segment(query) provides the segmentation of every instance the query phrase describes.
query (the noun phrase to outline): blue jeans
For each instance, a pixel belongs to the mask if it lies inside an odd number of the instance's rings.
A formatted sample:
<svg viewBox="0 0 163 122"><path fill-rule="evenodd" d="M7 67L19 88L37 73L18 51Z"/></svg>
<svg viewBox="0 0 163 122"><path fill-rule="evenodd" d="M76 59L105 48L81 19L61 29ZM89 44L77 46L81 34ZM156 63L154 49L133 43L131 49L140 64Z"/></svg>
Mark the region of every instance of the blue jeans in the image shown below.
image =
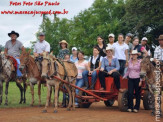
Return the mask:
<svg viewBox="0 0 163 122"><path fill-rule="evenodd" d="M22 74L20 70L19 71L20 59L16 59L17 63L17 76L20 77L22 76Z"/></svg>
<svg viewBox="0 0 163 122"><path fill-rule="evenodd" d="M98 72L94 71L91 76L92 77L91 81L91 85L90 88L94 89L94 86L96 82L97 77L97 73ZM83 79L85 83L85 85L88 84L88 75L89 71L85 70L87 71L85 71L82 73ZM87 85L86 87L88 87Z"/></svg>
<svg viewBox="0 0 163 122"><path fill-rule="evenodd" d="M124 74L125 67L126 61L127 60L119 60L120 67L119 72L123 77Z"/></svg>
<svg viewBox="0 0 163 122"><path fill-rule="evenodd" d="M77 79L76 82L76 86L80 87L80 88L84 86L84 82L82 78L81 79ZM78 100L79 99L75 98L75 105L78 105ZM76 89L75 91L77 96L79 93L79 89Z"/></svg>

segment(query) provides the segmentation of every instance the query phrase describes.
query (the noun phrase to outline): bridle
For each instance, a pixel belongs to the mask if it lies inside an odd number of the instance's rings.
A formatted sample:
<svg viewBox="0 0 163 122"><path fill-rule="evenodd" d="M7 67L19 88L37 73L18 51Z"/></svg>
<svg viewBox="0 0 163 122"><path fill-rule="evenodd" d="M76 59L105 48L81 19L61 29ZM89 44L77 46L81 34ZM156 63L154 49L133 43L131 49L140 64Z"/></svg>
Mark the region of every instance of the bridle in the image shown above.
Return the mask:
<svg viewBox="0 0 163 122"><path fill-rule="evenodd" d="M23 73L25 70L25 74L28 74L30 72L28 71L27 71L29 67L30 66L32 67L31 71L33 71L34 67L35 66L30 65L30 64L31 61L30 60L29 55L26 59L26 60L23 65L22 63L21 66L25 66L23 68ZM32 74L34 73L32 72L31 72Z"/></svg>
<svg viewBox="0 0 163 122"><path fill-rule="evenodd" d="M48 65L48 69L46 73L49 80L50 78L51 77L54 75L50 76L49 77L50 71L51 66L52 68L51 62L52 61L48 58L43 57L43 60L47 60L48 62L47 67Z"/></svg>

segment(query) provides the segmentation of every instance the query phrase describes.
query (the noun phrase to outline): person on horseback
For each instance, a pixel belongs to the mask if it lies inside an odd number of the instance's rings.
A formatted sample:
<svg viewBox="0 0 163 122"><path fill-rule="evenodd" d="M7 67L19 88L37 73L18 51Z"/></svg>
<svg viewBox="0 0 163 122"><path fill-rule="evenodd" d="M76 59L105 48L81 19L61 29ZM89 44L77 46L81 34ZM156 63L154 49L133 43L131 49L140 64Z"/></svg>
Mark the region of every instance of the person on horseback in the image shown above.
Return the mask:
<svg viewBox="0 0 163 122"><path fill-rule="evenodd" d="M42 32L40 32L39 35L39 41L38 39L37 43L35 43L33 52L34 54L35 60L40 72L41 72L41 63L43 59L43 52L51 53L50 52L50 44L46 41L45 40L45 34Z"/></svg>
<svg viewBox="0 0 163 122"><path fill-rule="evenodd" d="M19 37L19 33L15 32L16 31L11 31L11 33L8 33L8 35L11 39L12 40L7 41L5 45L5 49L4 54L11 59L13 62L15 65L16 61L15 63L14 60L15 58L17 62L17 66L15 66L17 70L17 78L20 78L22 75L19 69L20 59L19 60L20 55L20 51L24 51L24 47L22 43L16 39ZM14 59L13 60L12 59L13 56Z"/></svg>
<svg viewBox="0 0 163 122"><path fill-rule="evenodd" d="M162 63L163 61L163 34L161 35L160 35L158 39L159 43L159 44L158 48L157 46L154 52L154 59L156 62L156 59L161 61Z"/></svg>

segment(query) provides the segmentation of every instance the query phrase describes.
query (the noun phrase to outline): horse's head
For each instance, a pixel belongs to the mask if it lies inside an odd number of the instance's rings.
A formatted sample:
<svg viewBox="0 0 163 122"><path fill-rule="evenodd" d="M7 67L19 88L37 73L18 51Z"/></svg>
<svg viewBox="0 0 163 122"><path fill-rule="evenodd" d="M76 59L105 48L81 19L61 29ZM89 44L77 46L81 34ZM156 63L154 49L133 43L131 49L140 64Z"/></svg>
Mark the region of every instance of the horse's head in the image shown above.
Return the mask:
<svg viewBox="0 0 163 122"><path fill-rule="evenodd" d="M43 55L42 68L42 72L41 77L44 78L48 78L50 74L50 77L54 71L52 70L54 69L53 66L55 66L51 63L53 63L53 57L51 52L50 56L48 53L44 52Z"/></svg>
<svg viewBox="0 0 163 122"><path fill-rule="evenodd" d="M151 65L152 65L150 61L150 57L148 56L144 58L143 59L141 62L141 63L140 67L141 65L140 78L142 78L146 77L147 73L151 71Z"/></svg>
<svg viewBox="0 0 163 122"><path fill-rule="evenodd" d="M27 51L29 52L23 51L22 52L20 56L20 63L19 68L21 72L23 71L25 67L29 62L29 58L31 50Z"/></svg>

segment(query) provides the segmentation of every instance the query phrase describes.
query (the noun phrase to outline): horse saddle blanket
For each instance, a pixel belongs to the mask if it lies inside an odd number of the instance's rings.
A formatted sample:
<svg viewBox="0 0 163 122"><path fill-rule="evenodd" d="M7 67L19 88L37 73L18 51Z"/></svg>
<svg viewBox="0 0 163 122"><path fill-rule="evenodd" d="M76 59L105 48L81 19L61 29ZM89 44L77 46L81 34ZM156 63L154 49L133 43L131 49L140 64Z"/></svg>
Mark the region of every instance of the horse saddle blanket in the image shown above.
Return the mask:
<svg viewBox="0 0 163 122"><path fill-rule="evenodd" d="M76 77L77 75L77 69L74 63L68 62L67 61L63 61L63 65L58 62L58 70L59 74L63 76L66 75L69 77ZM65 72L66 69L66 74Z"/></svg>
<svg viewBox="0 0 163 122"><path fill-rule="evenodd" d="M17 69L17 66L18 64L16 60L16 59L11 56L8 56L8 58L11 62L13 64L12 69L14 71L18 70Z"/></svg>

